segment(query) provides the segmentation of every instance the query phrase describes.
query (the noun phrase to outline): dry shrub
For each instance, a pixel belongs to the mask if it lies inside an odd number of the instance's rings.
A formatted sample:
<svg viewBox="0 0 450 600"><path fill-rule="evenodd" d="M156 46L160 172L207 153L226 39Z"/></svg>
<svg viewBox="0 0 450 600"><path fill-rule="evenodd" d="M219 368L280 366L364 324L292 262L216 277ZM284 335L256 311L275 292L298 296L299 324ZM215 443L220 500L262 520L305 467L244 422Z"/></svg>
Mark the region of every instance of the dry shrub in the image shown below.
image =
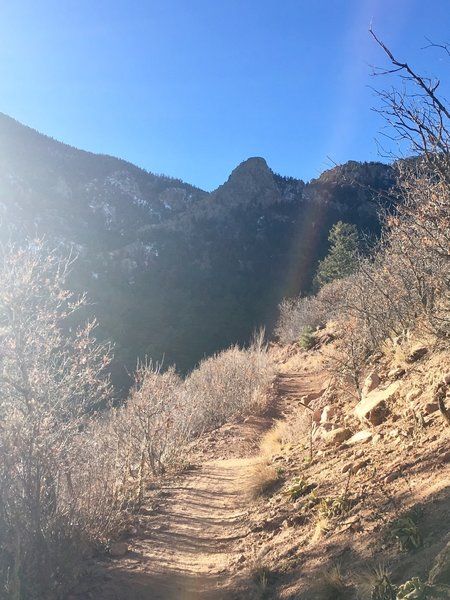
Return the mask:
<svg viewBox="0 0 450 600"><path fill-rule="evenodd" d="M340 335L338 351L331 360L332 371L351 381L359 398L361 394L361 380L366 360L370 354L403 337L414 329L415 336L438 340L449 340L450 330L450 183L440 170L430 170L430 165L417 162L412 165L399 167L399 200L394 214L386 215L383 235L372 257L361 259L358 271L349 277L324 286L316 297L285 303L280 319L278 331L298 333L297 324L303 326L317 321L317 314L325 315L337 322Z"/></svg>
<svg viewBox="0 0 450 600"><path fill-rule="evenodd" d="M321 305L314 296L308 297L291 298L283 300L279 307L279 318L274 332L281 343L287 343L298 342L302 336L309 330L314 329L324 322L324 315L321 309Z"/></svg>
<svg viewBox="0 0 450 600"><path fill-rule="evenodd" d="M198 435L203 431L215 428L230 420L259 411L263 405L267 388L273 377L273 368L271 359L264 341L263 332L256 336L249 348L245 349L235 346L201 362L198 368L192 372L186 380L184 386L184 392L188 397L187 403L190 413L189 417L192 433Z"/></svg>
<svg viewBox="0 0 450 600"><path fill-rule="evenodd" d="M299 342L304 335L323 325L328 321L332 320L340 314L341 305L346 303L348 289L342 282L347 280L347 278L342 280L336 280L326 285L314 296L302 297L287 299L283 300L279 307L279 318L275 328L275 334L279 339L283 343Z"/></svg>
<svg viewBox="0 0 450 600"><path fill-rule="evenodd" d="M0 595L8 600L28 600L61 597L75 580L84 557L93 547L104 544L119 534L128 511L142 503L146 484L174 463L181 447L195 435L258 409L262 403L266 386L272 378L271 364L262 331L247 350L235 347L206 360L184 382L172 368L164 372L150 363L138 366L134 386L126 403L120 408L109 408L110 386L106 371L110 361L110 348L97 344L93 336L94 322L76 329L76 313L85 303L84 297L78 299L65 289L65 283L71 264L70 258L62 259L40 242L34 242L25 248L5 250L0 256L0 497Z"/></svg>
<svg viewBox="0 0 450 600"><path fill-rule="evenodd" d="M314 587L315 594L322 600L342 600L350 596L350 587L343 575L339 564L334 566L320 574L319 578Z"/></svg>
<svg viewBox="0 0 450 600"><path fill-rule="evenodd" d="M161 374L159 366L148 363L139 366L135 376L135 384L125 405L121 409L116 409L110 417L111 434L115 441L115 460L121 474L121 480L117 483L116 498L124 506L133 506L142 502L146 482L151 478L161 475L169 464L173 462L177 452L190 436L190 425L187 415L186 398L183 392L183 382L172 367Z"/></svg>
<svg viewBox="0 0 450 600"><path fill-rule="evenodd" d="M89 422L95 419L95 409L108 398L109 385L105 370L110 360L108 348L97 344L92 334L94 323L71 331L67 325L73 314L84 304L84 298L76 298L64 288L71 259L61 259L37 241L27 248L4 250L0 257L0 379L1 416L0 437L0 577L4 597L15 600L58 596L73 574L86 546L96 542L110 526L110 516L97 515L95 520L86 504L86 479L93 475L89 470L91 462L85 462L83 456L88 450L87 438L84 432Z"/></svg>

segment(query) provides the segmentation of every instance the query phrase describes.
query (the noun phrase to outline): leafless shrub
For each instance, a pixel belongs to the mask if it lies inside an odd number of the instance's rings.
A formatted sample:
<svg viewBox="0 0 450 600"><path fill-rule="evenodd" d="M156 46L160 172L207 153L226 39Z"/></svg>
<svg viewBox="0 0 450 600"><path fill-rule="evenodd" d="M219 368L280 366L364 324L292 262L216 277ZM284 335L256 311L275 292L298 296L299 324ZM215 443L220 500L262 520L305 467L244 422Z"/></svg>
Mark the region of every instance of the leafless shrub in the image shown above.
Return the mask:
<svg viewBox="0 0 450 600"><path fill-rule="evenodd" d="M121 465L122 480L118 485L117 493L124 505L134 505L142 501L145 484L149 478L155 478L163 473L168 465L172 463L180 448L190 437L189 409L186 404L187 399L183 389L183 382L173 368L161 373L159 366L151 363L139 365L135 377L135 384L126 405L116 411L111 420L111 425L116 442L116 462Z"/></svg>
<svg viewBox="0 0 450 600"><path fill-rule="evenodd" d="M273 371L270 357L263 339L263 334L258 334L249 348L245 349L235 346L201 362L198 368L192 372L185 382L185 388L191 413L190 420L193 434L198 434L205 430L212 429L221 425L227 421L259 411L264 401L266 389L273 376Z"/></svg>
<svg viewBox="0 0 450 600"><path fill-rule="evenodd" d="M279 318L274 332L281 343L287 343L298 342L302 335L310 328L315 328L323 322L323 314L320 305L314 295L310 297L301 297L288 299L284 299L279 307Z"/></svg>
<svg viewBox="0 0 450 600"><path fill-rule="evenodd" d="M138 367L134 386L126 403L120 408L109 408L110 386L105 372L110 362L110 348L97 343L93 337L94 323L78 328L74 327L75 314L85 303L85 297L77 298L66 290L65 283L71 264L70 258L62 259L40 242L35 242L24 248L3 249L0 256L0 481L0 587L2 596L9 600L60 597L75 578L86 550L117 536L127 511L142 503L146 482L160 475L174 461L179 450L190 438L231 418L247 414L260 406L265 388L272 375L263 333L256 337L248 350L234 347L206 360L184 382L172 368L164 372L150 362Z"/></svg>
<svg viewBox="0 0 450 600"><path fill-rule="evenodd" d="M103 519L97 521L95 533L81 523L87 525L84 501L86 468L78 456L87 421L95 418L93 412L109 395L109 384L105 371L110 359L108 347L97 344L93 336L94 322L71 331L68 324L70 317L84 304L84 298L76 298L64 288L71 261L48 251L42 243L36 242L26 248L2 249L0 257L0 439L0 576L6 597L11 599L53 597L63 583L68 558L81 557L84 543L88 543L107 526Z"/></svg>

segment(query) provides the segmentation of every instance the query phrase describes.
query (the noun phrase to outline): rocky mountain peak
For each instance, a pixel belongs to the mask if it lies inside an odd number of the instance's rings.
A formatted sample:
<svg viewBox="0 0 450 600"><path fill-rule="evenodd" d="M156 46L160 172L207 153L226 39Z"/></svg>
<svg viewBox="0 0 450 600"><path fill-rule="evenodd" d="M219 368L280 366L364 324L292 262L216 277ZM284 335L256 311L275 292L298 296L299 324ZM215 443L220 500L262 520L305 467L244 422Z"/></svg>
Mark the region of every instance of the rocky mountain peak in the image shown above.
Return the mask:
<svg viewBox="0 0 450 600"><path fill-rule="evenodd" d="M226 183L219 187L213 194L216 201L229 205L242 204L240 203L267 205L280 199L280 194L272 173L265 160L260 157L251 157L237 166L230 175Z"/></svg>

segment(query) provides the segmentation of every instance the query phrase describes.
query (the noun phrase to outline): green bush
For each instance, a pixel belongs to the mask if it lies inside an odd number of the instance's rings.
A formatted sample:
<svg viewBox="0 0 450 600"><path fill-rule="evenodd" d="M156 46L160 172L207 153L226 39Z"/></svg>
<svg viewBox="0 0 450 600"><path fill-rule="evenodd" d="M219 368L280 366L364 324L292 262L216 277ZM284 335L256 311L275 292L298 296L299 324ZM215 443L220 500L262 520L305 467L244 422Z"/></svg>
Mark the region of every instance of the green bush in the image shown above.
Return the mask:
<svg viewBox="0 0 450 600"><path fill-rule="evenodd" d="M308 327L308 329L307 327L301 336L300 335L299 343L302 348L306 350L309 350L315 346L316 342L317 341L315 336L314 331L312 328Z"/></svg>

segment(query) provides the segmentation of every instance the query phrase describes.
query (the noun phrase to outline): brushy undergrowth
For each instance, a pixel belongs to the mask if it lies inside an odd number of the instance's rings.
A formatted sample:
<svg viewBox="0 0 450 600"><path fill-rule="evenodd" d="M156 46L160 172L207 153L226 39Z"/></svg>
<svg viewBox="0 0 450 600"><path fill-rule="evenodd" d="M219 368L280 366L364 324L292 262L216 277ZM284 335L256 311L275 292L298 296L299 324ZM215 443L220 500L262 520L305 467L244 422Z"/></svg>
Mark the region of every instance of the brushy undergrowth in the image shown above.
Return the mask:
<svg viewBox="0 0 450 600"><path fill-rule="evenodd" d="M1 249L0 258L0 467L0 597L9 600L57 599L64 596L77 579L84 558L121 534L129 513L142 502L147 484L175 463L182 447L202 432L258 410L263 403L266 387L272 376L269 356L262 332L246 350L236 346L202 362L185 381L172 368L164 372L150 363L138 366L130 396L122 407L111 408L112 391L107 373L111 357L110 349L94 340L95 322L76 328L79 311L85 304L85 297L77 298L65 288L71 264L71 258L61 258L37 240L26 247Z"/></svg>

